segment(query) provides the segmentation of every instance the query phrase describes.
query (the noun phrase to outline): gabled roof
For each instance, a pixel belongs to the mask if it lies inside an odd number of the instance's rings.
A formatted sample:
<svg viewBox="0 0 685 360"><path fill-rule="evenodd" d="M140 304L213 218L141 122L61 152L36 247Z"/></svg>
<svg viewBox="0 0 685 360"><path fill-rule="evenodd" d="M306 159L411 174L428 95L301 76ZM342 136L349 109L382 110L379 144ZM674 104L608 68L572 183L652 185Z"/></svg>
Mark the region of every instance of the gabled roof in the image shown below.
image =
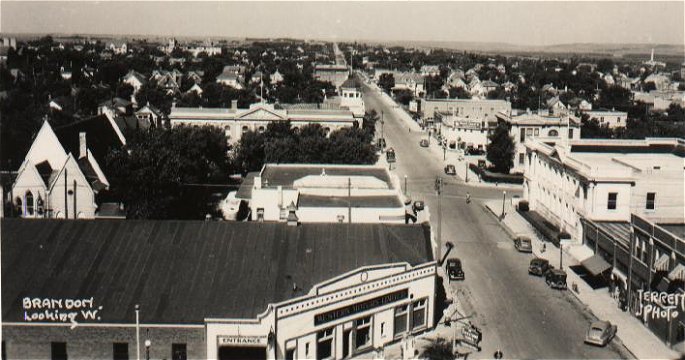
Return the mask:
<svg viewBox="0 0 685 360"><path fill-rule="evenodd" d="M100 323L135 323L134 305L141 304L141 323L172 324L203 324L206 318L254 319L270 305L304 296L316 285L365 266L396 264L422 265L433 261L429 227L417 225L364 224L304 224L296 227L280 223L190 221L2 219L3 237L0 252L2 259L2 319L6 322L23 321L22 301L25 296L62 299L94 298L97 306L103 306Z"/></svg>
<svg viewBox="0 0 685 360"><path fill-rule="evenodd" d="M71 153L78 157L80 150L80 145L79 132L86 132L86 144L99 164L104 165L106 155L114 148L119 148L125 144L125 139L119 128L115 126L107 115L101 114L90 118L59 127L55 128L55 132L60 142L66 151Z"/></svg>
<svg viewBox="0 0 685 360"><path fill-rule="evenodd" d="M124 80L126 80L130 78L134 78L140 82L140 83L145 84L147 81L146 77L138 72L134 70L132 70L124 76Z"/></svg>

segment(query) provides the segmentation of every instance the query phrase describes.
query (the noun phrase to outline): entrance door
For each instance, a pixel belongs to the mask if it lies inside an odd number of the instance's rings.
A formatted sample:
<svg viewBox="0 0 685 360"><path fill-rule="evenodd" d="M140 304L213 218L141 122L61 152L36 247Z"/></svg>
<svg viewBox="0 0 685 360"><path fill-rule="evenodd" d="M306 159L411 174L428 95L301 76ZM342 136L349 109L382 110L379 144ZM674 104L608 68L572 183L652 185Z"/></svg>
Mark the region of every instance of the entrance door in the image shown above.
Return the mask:
<svg viewBox="0 0 685 360"><path fill-rule="evenodd" d="M227 346L223 346L219 348L218 360L266 360L266 347L243 347Z"/></svg>
<svg viewBox="0 0 685 360"><path fill-rule="evenodd" d="M350 355L350 344L351 330L345 330L343 333L343 353L342 357L347 359Z"/></svg>

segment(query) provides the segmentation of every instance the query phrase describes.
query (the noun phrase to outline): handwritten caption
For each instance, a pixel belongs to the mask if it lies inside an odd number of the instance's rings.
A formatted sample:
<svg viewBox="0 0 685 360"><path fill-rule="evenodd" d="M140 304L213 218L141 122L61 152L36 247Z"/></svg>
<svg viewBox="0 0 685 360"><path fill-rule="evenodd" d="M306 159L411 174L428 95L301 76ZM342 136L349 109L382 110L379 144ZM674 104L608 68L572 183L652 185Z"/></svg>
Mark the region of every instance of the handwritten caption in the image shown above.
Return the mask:
<svg viewBox="0 0 685 360"><path fill-rule="evenodd" d="M685 312L685 294L670 294L662 292L638 290L638 296L641 301L638 309L636 312L636 316L643 316L650 317L653 319L665 319L669 321L679 315L678 309Z"/></svg>
<svg viewBox="0 0 685 360"><path fill-rule="evenodd" d="M99 314L104 306L96 306L93 298L81 299L66 299L36 298L24 297L22 303L25 322L53 322L72 323L72 329L78 326L78 321L100 321L101 318Z"/></svg>

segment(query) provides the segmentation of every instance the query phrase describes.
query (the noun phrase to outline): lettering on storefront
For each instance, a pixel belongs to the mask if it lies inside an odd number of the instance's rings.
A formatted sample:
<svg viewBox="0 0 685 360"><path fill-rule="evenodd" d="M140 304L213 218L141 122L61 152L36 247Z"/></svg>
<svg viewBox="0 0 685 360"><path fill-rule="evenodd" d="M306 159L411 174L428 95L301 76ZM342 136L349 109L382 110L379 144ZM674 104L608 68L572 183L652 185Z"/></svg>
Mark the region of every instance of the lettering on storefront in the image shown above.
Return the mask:
<svg viewBox="0 0 685 360"><path fill-rule="evenodd" d="M404 289L371 299L323 313L315 315L314 322L316 326L339 319L379 307L408 298L408 289Z"/></svg>
<svg viewBox="0 0 685 360"><path fill-rule="evenodd" d="M226 336L218 336L218 346L252 346L259 347L267 345L267 336L254 336L232 335Z"/></svg>
<svg viewBox="0 0 685 360"><path fill-rule="evenodd" d="M467 121L455 121L455 127L459 129L461 129L480 130L482 125L481 122Z"/></svg>

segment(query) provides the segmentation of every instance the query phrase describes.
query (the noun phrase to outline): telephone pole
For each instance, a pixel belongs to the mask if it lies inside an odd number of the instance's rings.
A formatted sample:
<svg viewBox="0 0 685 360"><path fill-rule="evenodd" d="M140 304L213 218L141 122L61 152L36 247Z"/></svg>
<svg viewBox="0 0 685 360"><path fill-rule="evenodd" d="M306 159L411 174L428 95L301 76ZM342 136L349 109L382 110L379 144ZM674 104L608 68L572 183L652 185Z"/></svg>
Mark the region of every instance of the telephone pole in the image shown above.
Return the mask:
<svg viewBox="0 0 685 360"><path fill-rule="evenodd" d="M442 248L441 235L442 226L441 221L442 216L441 195L443 183L442 184L442 179L439 175L435 181L435 188L437 193L438 201L438 212L437 217L438 215L437 226L437 243L438 247L437 254L437 259L441 259Z"/></svg>

